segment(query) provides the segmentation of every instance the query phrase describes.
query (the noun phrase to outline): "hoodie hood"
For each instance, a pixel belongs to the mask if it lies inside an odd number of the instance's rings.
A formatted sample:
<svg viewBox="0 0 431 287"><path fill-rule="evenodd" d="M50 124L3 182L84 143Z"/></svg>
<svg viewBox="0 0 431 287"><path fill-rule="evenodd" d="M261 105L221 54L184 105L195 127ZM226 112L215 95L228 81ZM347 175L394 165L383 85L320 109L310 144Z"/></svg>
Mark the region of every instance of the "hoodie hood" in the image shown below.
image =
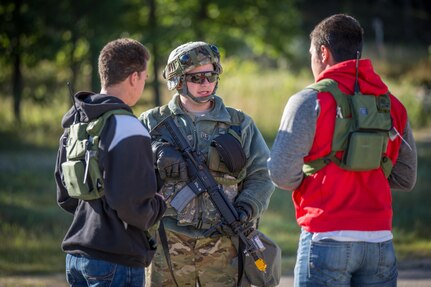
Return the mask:
<svg viewBox="0 0 431 287"><path fill-rule="evenodd" d="M62 123L62 127L65 128L69 127L74 121L77 115L80 122L89 122L99 117L104 113L111 110L119 109L123 109L132 112L131 108L121 100L117 97L111 96L104 94L97 94L90 92L79 92L74 95L77 112L74 106L71 107L67 113L63 116Z"/></svg>
<svg viewBox="0 0 431 287"><path fill-rule="evenodd" d="M354 89L356 73L356 60L349 60L337 64L322 72L318 77L316 81L317 82L323 79L329 78L338 82L340 90L348 94L354 94ZM358 71L359 71L358 76L359 87L362 94L375 95L380 95L388 93L388 87L384 84L379 75L376 74L373 68L371 61L368 59L359 60Z"/></svg>

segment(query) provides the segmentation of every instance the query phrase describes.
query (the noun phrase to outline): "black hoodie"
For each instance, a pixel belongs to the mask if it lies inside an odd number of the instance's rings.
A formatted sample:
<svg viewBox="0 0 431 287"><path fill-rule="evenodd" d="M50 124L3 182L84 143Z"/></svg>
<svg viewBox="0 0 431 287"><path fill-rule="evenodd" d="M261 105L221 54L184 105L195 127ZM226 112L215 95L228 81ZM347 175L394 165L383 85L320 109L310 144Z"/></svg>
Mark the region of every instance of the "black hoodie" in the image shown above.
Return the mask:
<svg viewBox="0 0 431 287"><path fill-rule="evenodd" d="M137 267L148 266L154 254L150 247L144 232L161 218L166 208L163 198L157 195L156 177L154 171L151 148L151 141L149 133L136 117L127 115L115 115L110 117L106 123L101 135L99 154L99 164L105 180L105 195L99 199L86 201L70 198L63 182L61 165L65 160L65 141L68 135L68 128L74 121L76 114L75 108L73 107L63 116L62 125L65 131L61 137L55 172L55 178L57 186L57 202L60 207L74 215L71 225L63 240L62 247L65 252L104 260L128 266ZM81 122L88 122L99 117L105 112L116 109L124 109L131 112L130 108L119 99L111 96L86 92L80 92L75 95L75 100Z"/></svg>

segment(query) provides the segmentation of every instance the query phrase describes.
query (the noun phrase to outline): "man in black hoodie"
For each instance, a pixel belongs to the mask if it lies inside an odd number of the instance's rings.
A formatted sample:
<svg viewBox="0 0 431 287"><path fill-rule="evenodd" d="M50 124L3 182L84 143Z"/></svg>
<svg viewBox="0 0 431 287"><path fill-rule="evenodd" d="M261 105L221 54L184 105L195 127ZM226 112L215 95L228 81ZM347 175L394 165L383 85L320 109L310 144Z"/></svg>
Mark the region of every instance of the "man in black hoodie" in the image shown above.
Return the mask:
<svg viewBox="0 0 431 287"><path fill-rule="evenodd" d="M100 53L98 65L102 88L100 93L80 92L74 95L77 110L73 107L63 116L62 125L65 130L60 139L60 145L57 157L55 176L57 187L57 202L62 209L73 214L73 221L62 243L62 248L66 253L66 275L68 283L73 286L145 286L144 268L152 261L154 252L145 231L160 219L166 208L163 197L157 193L157 185L153 165L150 134L137 118L131 115L113 115L108 118L101 133L98 152L99 164L104 183L104 196L93 200L83 200L70 197L65 184L62 164L67 160L65 147L71 126L77 113L81 122L89 122L100 117L108 111L122 109L131 112L130 107L138 101L144 89L147 76L147 62L150 56L148 50L140 43L131 39L118 39L107 44Z"/></svg>

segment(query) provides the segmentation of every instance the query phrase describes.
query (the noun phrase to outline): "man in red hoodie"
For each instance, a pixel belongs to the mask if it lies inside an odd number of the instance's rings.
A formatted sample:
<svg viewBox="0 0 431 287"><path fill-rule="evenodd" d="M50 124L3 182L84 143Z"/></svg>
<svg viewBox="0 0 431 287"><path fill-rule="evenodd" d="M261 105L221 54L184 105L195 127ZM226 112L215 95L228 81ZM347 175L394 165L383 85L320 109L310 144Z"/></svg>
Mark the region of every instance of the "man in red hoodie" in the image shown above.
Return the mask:
<svg viewBox="0 0 431 287"><path fill-rule="evenodd" d="M405 108L398 99L393 96L381 79L374 71L370 59L359 59L363 42L363 30L358 21L349 15L337 14L325 19L316 26L310 35L311 68L315 79L315 84L304 89L290 98L285 108L278 133L272 148L268 163L271 179L281 189L292 190L297 220L302 229L295 268L295 286L396 286L397 274L396 260L392 240L392 222L391 189L410 191L416 183L417 159L415 144ZM378 120L370 121L377 126L388 126L386 132L376 131L368 132L359 147L354 147L351 154L362 168L350 167L345 161L348 148L354 145L348 139L355 130L359 116L371 115L372 107L376 112ZM356 110L350 103L353 97L371 99L375 106L361 106ZM383 134L380 146L368 145L370 135ZM377 150L373 159L378 165L367 169L369 157L373 150ZM372 148L361 154L359 148ZM351 128L342 127L343 123Z"/></svg>

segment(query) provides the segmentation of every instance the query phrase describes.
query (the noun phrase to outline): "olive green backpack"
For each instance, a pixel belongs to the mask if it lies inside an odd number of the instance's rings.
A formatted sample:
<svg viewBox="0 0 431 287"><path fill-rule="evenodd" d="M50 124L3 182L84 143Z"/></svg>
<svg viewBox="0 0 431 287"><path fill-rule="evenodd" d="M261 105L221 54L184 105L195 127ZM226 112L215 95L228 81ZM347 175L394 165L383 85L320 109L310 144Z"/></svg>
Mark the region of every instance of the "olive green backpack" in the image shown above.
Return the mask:
<svg viewBox="0 0 431 287"><path fill-rule="evenodd" d="M113 115L134 115L130 112L122 109L108 111L93 121L87 123L79 122L72 124L69 128L69 133L66 144L66 160L62 165L64 181L66 188L70 197L85 200L92 200L100 198L104 195L104 180L99 165L99 148L100 136L108 118Z"/></svg>
<svg viewBox="0 0 431 287"><path fill-rule="evenodd" d="M325 79L307 87L322 92L329 92L334 97L337 106L336 111L336 118L331 150L330 154L326 156L304 164L303 169L304 173L308 175L315 173L332 161L342 168L351 171L365 171L375 169L381 167L387 178L392 170L392 162L385 154L389 137L389 133L392 128L392 120L390 114L390 101L389 94L377 95L365 95L359 92L359 88L356 83L354 95L348 95L341 92L336 81L329 79ZM338 151L344 151L344 155L342 159L338 159L335 155Z"/></svg>

